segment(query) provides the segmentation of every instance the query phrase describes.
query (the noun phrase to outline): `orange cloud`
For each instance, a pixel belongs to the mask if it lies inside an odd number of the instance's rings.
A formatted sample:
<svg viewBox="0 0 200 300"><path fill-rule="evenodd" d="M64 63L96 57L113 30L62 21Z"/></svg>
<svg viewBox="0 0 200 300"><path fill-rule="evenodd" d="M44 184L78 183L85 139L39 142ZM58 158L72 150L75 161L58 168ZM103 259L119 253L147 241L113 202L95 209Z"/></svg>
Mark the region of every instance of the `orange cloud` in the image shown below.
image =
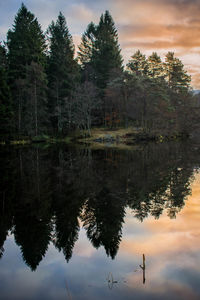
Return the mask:
<svg viewBox="0 0 200 300"><path fill-rule="evenodd" d="M197 68L197 72L195 74L190 72L190 67L186 68L192 76L192 83L195 88L200 88L200 79L198 75L200 71L200 1L196 0L123 0L125 1L116 0L113 6L114 16L119 29L119 37L120 43L123 49L123 53L130 53L132 48L132 53L138 49L140 49L146 54L155 51L164 52L173 51L176 53L181 53L180 57L184 63L188 64L188 57L186 60L185 57L189 52L191 59L191 64L196 64ZM125 61L130 58L125 57Z"/></svg>

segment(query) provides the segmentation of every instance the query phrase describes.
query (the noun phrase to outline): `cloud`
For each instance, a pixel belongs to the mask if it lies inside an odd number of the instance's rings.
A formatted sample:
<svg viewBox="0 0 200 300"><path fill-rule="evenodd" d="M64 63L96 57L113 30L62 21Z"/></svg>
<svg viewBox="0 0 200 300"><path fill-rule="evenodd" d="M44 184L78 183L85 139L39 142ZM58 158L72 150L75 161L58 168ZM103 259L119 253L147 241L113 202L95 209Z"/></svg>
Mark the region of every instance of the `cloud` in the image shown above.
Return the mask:
<svg viewBox="0 0 200 300"><path fill-rule="evenodd" d="M192 77L192 83L195 88L200 88L200 79L198 79L198 73L200 73L200 1L196 0L135 0L123 0L125 1L116 0L115 5L113 3L113 10L119 31L119 37L120 43L123 49L123 53L132 53L140 48L147 56L151 52L158 51L161 56L169 51L173 51L182 59L184 64L188 64L188 53L190 56L190 60L191 66L187 66L187 69L190 73L190 69L195 63L198 67L196 73L191 73Z"/></svg>
<svg viewBox="0 0 200 300"><path fill-rule="evenodd" d="M76 46L87 26L91 21L98 22L100 16L106 9L110 10L116 24L119 34L119 39L125 61L126 63L135 50L140 49L147 55L151 52L158 51L161 56L168 51L173 51L179 55L184 64L188 64L188 52L191 58L191 64L198 64L198 73L191 73L195 75L193 82L195 88L200 88L200 79L197 78L200 71L200 45L200 0L103 0L99 1L89 0L24 0L25 5L36 15L44 31L51 22L56 19L59 11L62 11L66 18L70 33L73 35ZM0 1L0 39L5 39L7 30L11 27L16 13L21 4L21 0L8 0L4 3ZM188 71L191 68L187 67Z"/></svg>

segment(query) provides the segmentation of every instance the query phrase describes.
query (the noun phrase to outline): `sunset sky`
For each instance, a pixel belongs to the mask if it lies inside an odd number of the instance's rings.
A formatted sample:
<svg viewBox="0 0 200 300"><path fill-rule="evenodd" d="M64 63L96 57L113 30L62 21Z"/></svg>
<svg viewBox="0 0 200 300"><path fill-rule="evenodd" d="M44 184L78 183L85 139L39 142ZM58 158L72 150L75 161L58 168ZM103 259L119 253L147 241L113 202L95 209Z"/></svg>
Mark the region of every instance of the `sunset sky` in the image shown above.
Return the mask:
<svg viewBox="0 0 200 300"><path fill-rule="evenodd" d="M24 4L37 16L39 22L42 26L44 31L52 20L55 20L60 10L65 15L70 32L76 45L80 43L80 39L89 22L93 21L97 23L101 14L106 10L109 10L114 19L119 35L119 40L122 50L123 57L126 64L130 57L138 48L148 56L155 50L162 57L169 51L174 51L176 56L180 58L184 63L185 67L192 76L192 84L195 89L200 89L200 0L99 0L97 1L91 0L23 0ZM0 40L5 40L7 31L13 23L14 17L21 4L22 0L0 0Z"/></svg>

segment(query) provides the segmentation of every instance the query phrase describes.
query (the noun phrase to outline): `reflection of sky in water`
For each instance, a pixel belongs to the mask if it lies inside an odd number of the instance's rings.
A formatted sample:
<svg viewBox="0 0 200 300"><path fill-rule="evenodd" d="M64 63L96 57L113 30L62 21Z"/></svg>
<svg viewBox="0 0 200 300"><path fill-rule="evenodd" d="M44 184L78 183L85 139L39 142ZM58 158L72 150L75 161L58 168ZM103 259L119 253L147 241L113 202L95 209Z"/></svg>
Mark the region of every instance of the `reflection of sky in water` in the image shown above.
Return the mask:
<svg viewBox="0 0 200 300"><path fill-rule="evenodd" d="M22 259L19 247L15 243L13 237L9 236L4 244L5 252L3 257L0 261L0 299L7 299L89 299L177 299L200 299L200 245L199 241L200 233L200 177L198 173L192 185L192 193L182 211L178 214L176 219L170 220L166 212L157 221L150 217L146 219L141 223L133 217L130 210L127 210L126 220L123 229L123 238L115 260L108 259L102 246L98 251L89 242L83 228L79 234L79 239L76 243L71 260L67 263L64 258L63 254L58 252L51 243L45 256L35 272L31 272ZM142 253L146 254L146 282L143 286L142 277L142 271L138 264L142 264ZM112 289L108 288L107 277L111 271L114 281Z"/></svg>

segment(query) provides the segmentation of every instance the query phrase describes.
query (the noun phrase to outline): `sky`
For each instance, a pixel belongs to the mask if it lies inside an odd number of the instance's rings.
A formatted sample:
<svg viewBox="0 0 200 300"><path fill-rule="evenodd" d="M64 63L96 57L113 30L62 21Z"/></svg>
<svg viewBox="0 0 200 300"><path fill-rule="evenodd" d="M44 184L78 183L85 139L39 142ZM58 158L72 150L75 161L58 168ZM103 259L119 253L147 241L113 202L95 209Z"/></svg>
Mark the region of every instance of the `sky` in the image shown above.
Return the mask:
<svg viewBox="0 0 200 300"><path fill-rule="evenodd" d="M34 13L42 27L43 30L46 30L51 21L56 19L60 10L65 15L70 33L72 34L74 42L76 46L80 43L81 37L87 26L91 21L98 23L100 15L106 10L109 10L115 22L119 37L119 42L122 49L122 54L124 59L124 63L127 63L133 53L139 49L147 56L156 51L164 60L165 54L169 51L175 52L175 56L181 59L187 71L192 77L192 85L194 89L200 89L200 0L95 0L23 0L24 3L30 11ZM8 29L11 28L16 14L21 4L22 0L0 0L0 40L5 40Z"/></svg>

